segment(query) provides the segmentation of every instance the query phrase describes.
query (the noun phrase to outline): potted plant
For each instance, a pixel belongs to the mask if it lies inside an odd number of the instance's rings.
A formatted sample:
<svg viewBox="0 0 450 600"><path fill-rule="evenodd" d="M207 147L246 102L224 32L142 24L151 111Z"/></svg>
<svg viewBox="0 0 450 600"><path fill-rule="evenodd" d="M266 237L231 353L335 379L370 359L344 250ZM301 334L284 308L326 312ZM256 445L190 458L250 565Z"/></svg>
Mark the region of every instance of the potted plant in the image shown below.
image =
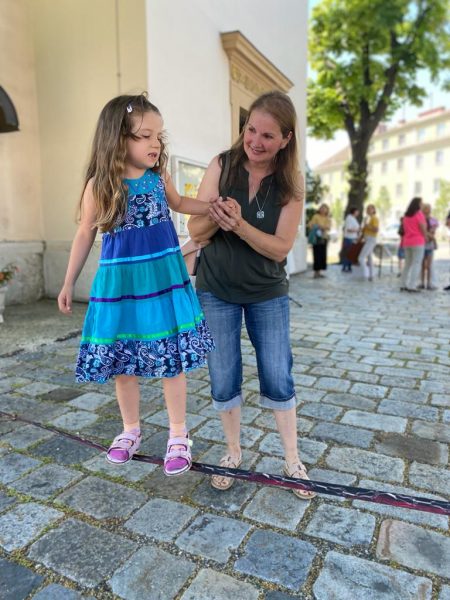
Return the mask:
<svg viewBox="0 0 450 600"><path fill-rule="evenodd" d="M12 280L18 270L16 266L10 263L0 269L0 323L4 322L3 315L5 304L5 298L8 287L8 282Z"/></svg>

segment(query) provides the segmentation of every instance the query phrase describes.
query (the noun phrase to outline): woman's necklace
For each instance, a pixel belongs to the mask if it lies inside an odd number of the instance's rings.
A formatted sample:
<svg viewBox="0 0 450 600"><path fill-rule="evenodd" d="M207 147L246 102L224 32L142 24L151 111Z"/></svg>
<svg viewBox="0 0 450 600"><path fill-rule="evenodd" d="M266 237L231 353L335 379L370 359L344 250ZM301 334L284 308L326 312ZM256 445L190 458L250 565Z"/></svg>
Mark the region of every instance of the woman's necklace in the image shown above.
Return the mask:
<svg viewBox="0 0 450 600"><path fill-rule="evenodd" d="M258 209L256 213L257 220L258 219L263 219L265 215L264 210L263 210L267 200L270 191L273 178L273 174L270 180L270 181L270 182L265 195L264 200L261 207L258 197L259 188L256 192L254 196Z"/></svg>

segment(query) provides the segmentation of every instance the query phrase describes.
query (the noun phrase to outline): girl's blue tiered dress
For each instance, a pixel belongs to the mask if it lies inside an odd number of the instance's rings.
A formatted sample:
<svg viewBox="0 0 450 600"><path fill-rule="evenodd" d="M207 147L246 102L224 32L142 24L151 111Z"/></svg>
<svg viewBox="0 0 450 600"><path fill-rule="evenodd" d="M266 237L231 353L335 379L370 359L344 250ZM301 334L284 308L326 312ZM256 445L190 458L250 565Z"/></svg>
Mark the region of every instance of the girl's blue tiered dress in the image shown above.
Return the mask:
<svg viewBox="0 0 450 600"><path fill-rule="evenodd" d="M133 375L145 377L171 377L206 364L207 353L213 349L214 345L195 292L191 285L167 203L163 181L158 173L148 170L138 179L124 180L128 187L128 206L124 222L112 232L103 234L101 257L93 284L83 330L76 370L77 382L94 381L102 384L115 375Z"/></svg>

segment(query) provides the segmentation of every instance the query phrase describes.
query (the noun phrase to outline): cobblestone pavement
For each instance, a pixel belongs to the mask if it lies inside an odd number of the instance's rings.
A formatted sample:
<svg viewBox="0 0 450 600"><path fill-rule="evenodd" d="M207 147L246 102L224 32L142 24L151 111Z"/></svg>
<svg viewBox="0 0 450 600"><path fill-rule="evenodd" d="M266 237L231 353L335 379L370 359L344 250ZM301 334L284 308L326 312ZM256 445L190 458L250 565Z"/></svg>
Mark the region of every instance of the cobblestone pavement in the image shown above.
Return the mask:
<svg viewBox="0 0 450 600"><path fill-rule="evenodd" d="M238 482L226 493L211 489L207 476L192 472L178 478L165 478L159 467L139 462L113 468L97 451L30 425L2 420L0 426L0 596L3 600L40 599L221 600L286 600L294 598L325 600L450 599L450 544L448 516L322 496L308 503L297 499L291 491ZM449 499L450 387L450 295L442 291L413 294L399 293L398 278L388 272L371 284L346 278L333 266L326 279L313 281L309 273L291 278L292 306L291 314L295 380L300 403L298 409L299 448L312 479ZM75 385L72 375L78 336L9 355L6 347L0 360L0 408L107 444L120 429L113 385ZM259 409L255 360L248 340L244 340L246 405L243 412L244 467L280 473L281 448L272 413ZM217 413L211 409L206 369L189 376L188 416L196 461L215 463L225 450ZM165 447L166 423L160 381L148 381L143 384L144 453L163 455ZM441 263L441 288L445 282L450 265ZM17 314L10 308L5 325ZM46 335L52 332L50 318Z"/></svg>

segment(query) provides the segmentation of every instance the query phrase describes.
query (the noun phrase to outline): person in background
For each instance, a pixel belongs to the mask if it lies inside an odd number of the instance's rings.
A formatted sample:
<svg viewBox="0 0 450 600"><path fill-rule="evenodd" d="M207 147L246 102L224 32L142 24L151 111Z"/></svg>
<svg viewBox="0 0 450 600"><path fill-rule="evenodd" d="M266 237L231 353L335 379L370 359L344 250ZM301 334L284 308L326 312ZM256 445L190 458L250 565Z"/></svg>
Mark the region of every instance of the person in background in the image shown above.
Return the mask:
<svg viewBox="0 0 450 600"><path fill-rule="evenodd" d="M347 251L358 238L360 230L360 225L357 219L359 215L359 209L353 206L349 208L349 210L344 222L343 235L343 249L342 272L352 272L352 262L347 257Z"/></svg>
<svg viewBox="0 0 450 600"><path fill-rule="evenodd" d="M329 208L327 204L323 203L319 207L318 211L313 216L309 222L308 227L310 231L310 238L312 243L313 255L313 262L314 278L320 278L325 276L320 272L327 269L327 247L331 225L331 221Z"/></svg>
<svg viewBox="0 0 450 600"><path fill-rule="evenodd" d="M423 212L426 218L427 236L425 246L424 256L422 264L421 275L421 284L419 285L419 289L435 290L438 289L433 280L433 263L434 251L437 247L435 235L439 222L431 214L431 204L423 204Z"/></svg>
<svg viewBox="0 0 450 600"><path fill-rule="evenodd" d="M405 253L403 243L403 238L404 234L403 227L403 217L400 218L400 223L399 227L398 234L400 238L399 245L397 250L398 266L398 270L397 277L401 277L403 267L403 263L405 258Z"/></svg>
<svg viewBox="0 0 450 600"><path fill-rule="evenodd" d="M362 230L362 236L364 240L364 244L359 255L358 260L363 272L364 279L367 281L373 281L373 251L375 247L379 228L379 220L376 214L376 209L373 204L369 204L366 209L366 216Z"/></svg>
<svg viewBox="0 0 450 600"><path fill-rule="evenodd" d="M426 220L422 210L422 198L418 197L414 197L411 201L404 215L402 224L403 230L403 243L405 251L405 263L401 280L400 291L418 292L417 285L419 275L423 259L427 232L426 227Z"/></svg>

